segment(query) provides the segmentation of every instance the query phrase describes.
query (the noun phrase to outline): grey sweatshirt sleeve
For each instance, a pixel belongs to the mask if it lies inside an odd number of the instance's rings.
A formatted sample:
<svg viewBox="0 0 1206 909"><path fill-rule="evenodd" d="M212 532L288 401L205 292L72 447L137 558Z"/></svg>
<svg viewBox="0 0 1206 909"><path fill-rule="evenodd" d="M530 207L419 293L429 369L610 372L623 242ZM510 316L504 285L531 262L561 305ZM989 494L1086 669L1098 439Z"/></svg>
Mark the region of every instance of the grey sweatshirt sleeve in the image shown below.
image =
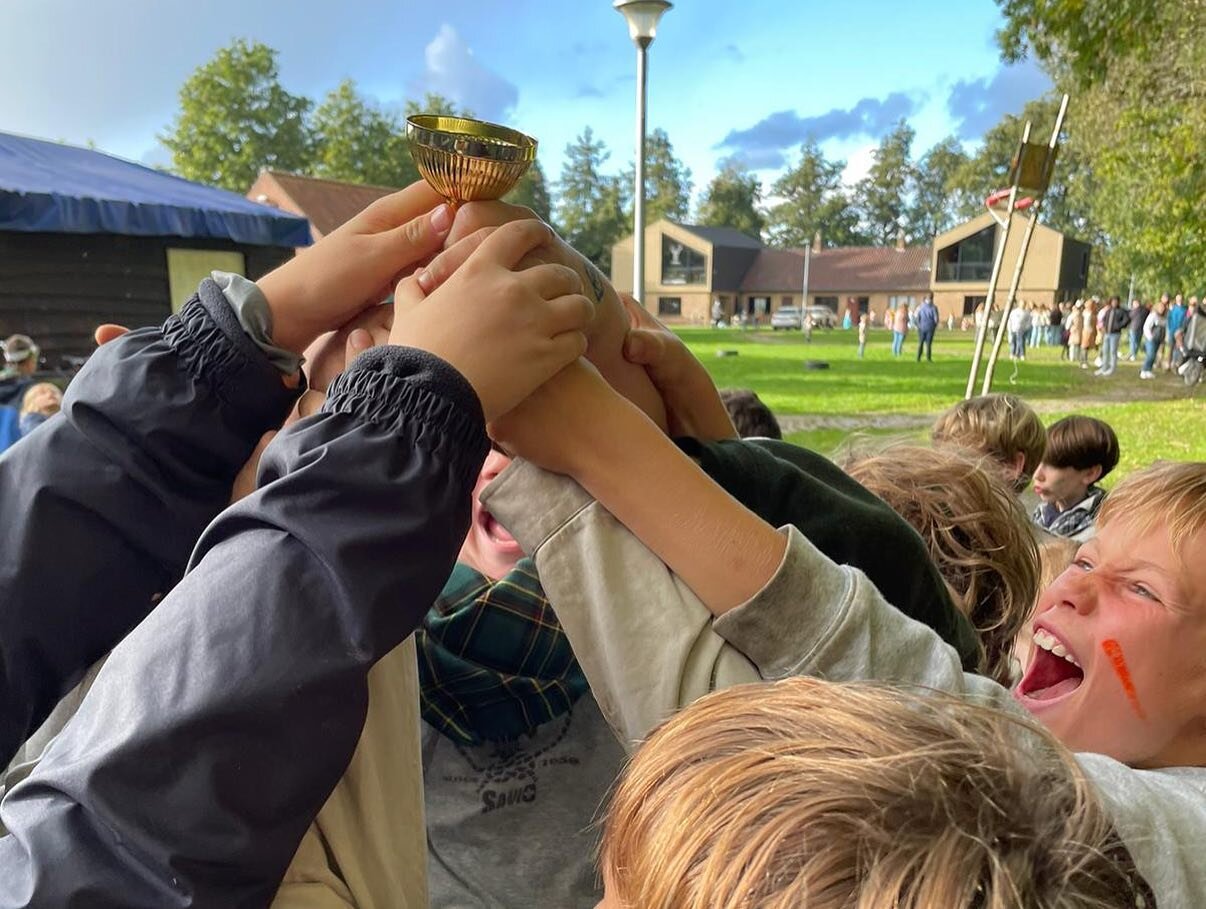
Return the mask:
<svg viewBox="0 0 1206 909"><path fill-rule="evenodd" d="M714 621L714 629L748 653L767 678L808 675L839 681L869 679L897 682L959 694L1006 711L1028 716L1007 690L987 678L961 672L957 654L929 628L906 617L887 603L859 571L832 563L791 528L788 556L772 581L749 602ZM1206 845L1206 771L1200 768L1134 769L1101 754L1078 753L1075 757L1101 797L1119 835L1161 907L1206 907L1206 865L1200 860Z"/></svg>
<svg viewBox="0 0 1206 909"><path fill-rule="evenodd" d="M322 412L281 432L264 454L258 491L221 514L200 537L187 575L153 612L113 650L75 718L47 750L39 766L0 805L8 836L0 840L0 906L148 909L268 906L306 830L353 755L365 716L367 672L416 627L446 578L468 525L469 495L487 447L480 405L468 384L444 362L418 351L381 347L361 355L334 385Z"/></svg>
<svg viewBox="0 0 1206 909"><path fill-rule="evenodd" d="M631 750L666 717L710 691L760 679L749 659L712 630L712 615L694 594L670 569L572 479L547 472L517 459L482 493L482 502L535 560L542 585L567 636L606 720L625 747Z"/></svg>
<svg viewBox="0 0 1206 909"><path fill-rule="evenodd" d="M929 627L906 616L890 605L859 569L833 563L792 526L785 530L789 538L787 554L777 573L754 598L714 620L714 630L753 660L764 678L774 679L807 674L835 681L869 679L906 683L970 696L978 701L1018 712L1019 708L1005 689L986 678L962 672L958 654Z"/></svg>
<svg viewBox="0 0 1206 909"><path fill-rule="evenodd" d="M264 432L279 425L299 391L283 387L280 376L248 338L216 284L206 280L193 300L161 327L137 330L95 351L66 392L61 413L0 456L0 501L8 518L0 522L0 547L5 567L0 572L0 765L4 764L90 666L116 644L182 575L188 556L203 528L228 502L233 479Z"/></svg>

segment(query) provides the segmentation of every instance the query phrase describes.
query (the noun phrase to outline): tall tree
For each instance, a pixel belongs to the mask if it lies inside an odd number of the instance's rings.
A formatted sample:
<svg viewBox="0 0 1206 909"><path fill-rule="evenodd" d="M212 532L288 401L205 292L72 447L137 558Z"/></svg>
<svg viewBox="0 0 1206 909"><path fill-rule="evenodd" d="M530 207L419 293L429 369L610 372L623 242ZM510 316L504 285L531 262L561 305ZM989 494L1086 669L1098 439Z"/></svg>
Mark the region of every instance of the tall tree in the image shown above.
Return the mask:
<svg viewBox="0 0 1206 909"><path fill-rule="evenodd" d="M696 218L696 222L703 225L734 228L755 237L760 237L766 225L766 217L759 211L762 198L761 182L755 174L744 169L737 163L730 161L725 163L704 192Z"/></svg>
<svg viewBox="0 0 1206 909"><path fill-rule="evenodd" d="M644 221L648 224L663 217L678 221L685 221L689 212L690 196L693 185L690 170L676 157L667 133L659 128L650 133L646 140L645 193ZM635 166L628 168L623 178L625 188L635 186ZM633 212L630 206L626 216L631 223ZM626 196L632 194L625 189Z"/></svg>
<svg viewBox="0 0 1206 909"><path fill-rule="evenodd" d="M610 272L612 245L628 231L629 220L624 215L625 200L620 179L602 174L602 168L609 156L605 143L595 140L592 130L588 126L565 150L565 159L560 176L556 219L563 236L575 248L590 259L606 273Z"/></svg>
<svg viewBox="0 0 1206 909"><path fill-rule="evenodd" d="M430 114L434 115L471 118L476 115L468 108L458 107L453 100L435 92L427 92L422 101L411 99L406 102L404 112L407 117L418 114Z"/></svg>
<svg viewBox="0 0 1206 909"><path fill-rule="evenodd" d="M409 152L402 127L396 116L385 112L358 93L353 80L345 80L327 95L315 111L312 120L316 146L315 175L331 179L393 187L404 186L420 178Z"/></svg>
<svg viewBox="0 0 1206 909"><path fill-rule="evenodd" d="M866 176L855 185L854 202L864 230L874 244L889 245L895 243L899 232L906 230L910 187L913 181L913 168L911 162L911 147L915 132L902 118L890 133L883 138L873 154L873 162Z"/></svg>
<svg viewBox="0 0 1206 909"><path fill-rule="evenodd" d="M219 51L213 59L197 68L180 88L180 111L168 131L157 138L171 151L174 171L187 178L244 193L264 167L297 173L308 170L313 161L313 140L307 117L313 104L308 98L291 94L280 85L276 51L261 43L239 39Z"/></svg>
<svg viewBox="0 0 1206 909"><path fill-rule="evenodd" d="M907 214L907 234L918 242L929 242L937 234L948 229L956 223L952 183L956 173L964 166L967 156L958 140L952 135L932 147L917 163L913 171L912 199Z"/></svg>
<svg viewBox="0 0 1206 909"><path fill-rule="evenodd" d="M506 201L532 209L545 223L551 223L551 203L549 190L543 169L537 159L531 166L511 192L505 197Z"/></svg>
<svg viewBox="0 0 1206 909"><path fill-rule="evenodd" d="M841 161L828 161L814 140L802 144L799 163L781 176L772 186L771 195L784 199L769 211L768 230L772 243L785 247L797 247L812 244L815 232L820 231L824 246L845 246L866 243L866 238L859 228L857 212L853 209L843 188L841 179L845 164Z"/></svg>
<svg viewBox="0 0 1206 909"><path fill-rule="evenodd" d="M998 37L1005 60L1015 61L1032 53L1054 78L1058 88L1072 92L1068 150L1074 158L1066 205L1099 237L1093 288L1116 293L1134 274L1143 293L1153 295L1166 288L1206 279L1206 232L1201 229L1202 200L1206 198L1206 55L1200 51L1206 29L1206 4L1181 0L999 0L1006 22ZM1062 153L1056 174L1067 166Z"/></svg>

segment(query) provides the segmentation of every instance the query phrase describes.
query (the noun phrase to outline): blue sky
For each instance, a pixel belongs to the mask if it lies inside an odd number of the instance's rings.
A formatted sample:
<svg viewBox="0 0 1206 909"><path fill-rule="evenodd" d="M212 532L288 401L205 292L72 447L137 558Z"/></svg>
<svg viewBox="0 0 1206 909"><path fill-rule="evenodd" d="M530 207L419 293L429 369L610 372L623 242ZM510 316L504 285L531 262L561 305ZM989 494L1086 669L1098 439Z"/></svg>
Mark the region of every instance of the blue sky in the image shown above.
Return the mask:
<svg viewBox="0 0 1206 909"><path fill-rule="evenodd" d="M539 138L541 165L556 180L566 144L589 125L611 150L610 170L619 171L633 159L636 56L623 20L607 0L391 0L205 0L0 0L0 130L81 144L91 141L105 151L152 164L168 161L156 138L175 115L178 89L190 72L237 36L261 41L277 49L285 88L318 99L346 76L382 104L397 104L430 89L453 97L485 117L508 123ZM814 136L828 155L847 160L850 180L862 175L877 140L902 116L916 129L915 155L952 132L972 144L983 130L1050 86L1034 65L1002 66L992 39L1001 17L993 0L845 0L679 0L663 19L650 55L648 128L665 128L700 191L725 156L738 155L769 185L806 136Z"/></svg>

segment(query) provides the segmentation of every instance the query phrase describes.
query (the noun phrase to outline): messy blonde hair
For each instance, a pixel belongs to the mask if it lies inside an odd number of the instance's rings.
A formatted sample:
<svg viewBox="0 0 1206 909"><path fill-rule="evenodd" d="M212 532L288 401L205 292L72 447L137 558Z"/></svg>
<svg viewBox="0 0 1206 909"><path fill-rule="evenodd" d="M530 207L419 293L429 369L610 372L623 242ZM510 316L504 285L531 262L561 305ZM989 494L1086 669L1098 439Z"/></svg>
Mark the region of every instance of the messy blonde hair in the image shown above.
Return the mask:
<svg viewBox="0 0 1206 909"><path fill-rule="evenodd" d="M993 393L960 401L939 416L932 429L931 435L933 442L954 445L986 454L1005 467L1013 469L1017 453L1023 454L1023 464L1015 485L1018 491L1024 490L1042 459L1047 446L1047 432L1036 412L1018 396L1005 393Z"/></svg>
<svg viewBox="0 0 1206 909"><path fill-rule="evenodd" d="M947 446L936 449L898 444L875 455L865 455L843 466L855 480L886 502L920 534L939 571L954 594L957 607L967 616L979 634L982 651L979 670L1007 686L1011 681L1010 656L1014 640L1030 612L1038 590L1039 558L1027 515L998 472L985 464L985 459L975 453Z"/></svg>
<svg viewBox="0 0 1206 909"><path fill-rule="evenodd" d="M944 695L925 696L879 686L792 678L778 682L739 686L710 694L668 720L638 751L614 791L606 818L600 858L610 900L627 909L905 909L1103 909L1120 905L1119 896L1138 883L1095 795L1071 755L1047 733L1021 718Z"/></svg>
<svg viewBox="0 0 1206 909"><path fill-rule="evenodd" d="M1185 547L1206 525L1206 462L1157 461L1149 467L1131 474L1121 481L1106 497L1096 520L1099 530L1115 520L1125 521L1141 536L1161 522L1165 523L1173 551L1183 556Z"/></svg>

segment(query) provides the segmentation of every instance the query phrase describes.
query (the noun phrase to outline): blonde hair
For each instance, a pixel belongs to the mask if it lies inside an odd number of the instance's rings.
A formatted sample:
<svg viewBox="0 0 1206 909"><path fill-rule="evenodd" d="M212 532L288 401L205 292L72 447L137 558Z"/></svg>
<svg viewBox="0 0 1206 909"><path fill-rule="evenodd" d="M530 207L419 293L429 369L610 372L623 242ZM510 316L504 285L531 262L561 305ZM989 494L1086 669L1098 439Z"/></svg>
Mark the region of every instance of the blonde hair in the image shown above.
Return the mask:
<svg viewBox="0 0 1206 909"><path fill-rule="evenodd" d="M1007 468L1013 469L1017 453L1024 455L1021 472L1015 484L1019 491L1024 488L1042 460L1047 446L1047 432L1036 412L1018 396L1005 393L991 393L959 402L940 415L930 434L935 443L949 443L986 454Z"/></svg>
<svg viewBox="0 0 1206 909"><path fill-rule="evenodd" d="M1072 756L1047 733L1021 718L944 695L922 695L864 683L844 684L795 677L778 682L740 686L710 694L664 723L637 752L615 790L606 818L600 858L610 897L633 909L1014 909L1102 909L1119 905L1118 897L1133 885L1126 857L1109 854L1119 847L1104 812Z"/></svg>
<svg viewBox="0 0 1206 909"><path fill-rule="evenodd" d="M985 464L982 456L961 449L897 445L872 456L863 456L845 465L850 475L904 518L921 536L941 575L954 593L957 607L968 617L978 633L982 650L981 671L1007 686L1011 680L1010 656L1014 640L1030 613L1039 588L1039 558L1027 515L998 472Z"/></svg>
<svg viewBox="0 0 1206 909"><path fill-rule="evenodd" d="M1116 520L1125 522L1135 528L1137 535L1142 535L1162 522L1166 525L1172 550L1184 556L1184 547L1201 531L1206 528L1206 462L1157 461L1149 467L1131 474L1121 481L1107 496L1096 519L1099 530Z"/></svg>

